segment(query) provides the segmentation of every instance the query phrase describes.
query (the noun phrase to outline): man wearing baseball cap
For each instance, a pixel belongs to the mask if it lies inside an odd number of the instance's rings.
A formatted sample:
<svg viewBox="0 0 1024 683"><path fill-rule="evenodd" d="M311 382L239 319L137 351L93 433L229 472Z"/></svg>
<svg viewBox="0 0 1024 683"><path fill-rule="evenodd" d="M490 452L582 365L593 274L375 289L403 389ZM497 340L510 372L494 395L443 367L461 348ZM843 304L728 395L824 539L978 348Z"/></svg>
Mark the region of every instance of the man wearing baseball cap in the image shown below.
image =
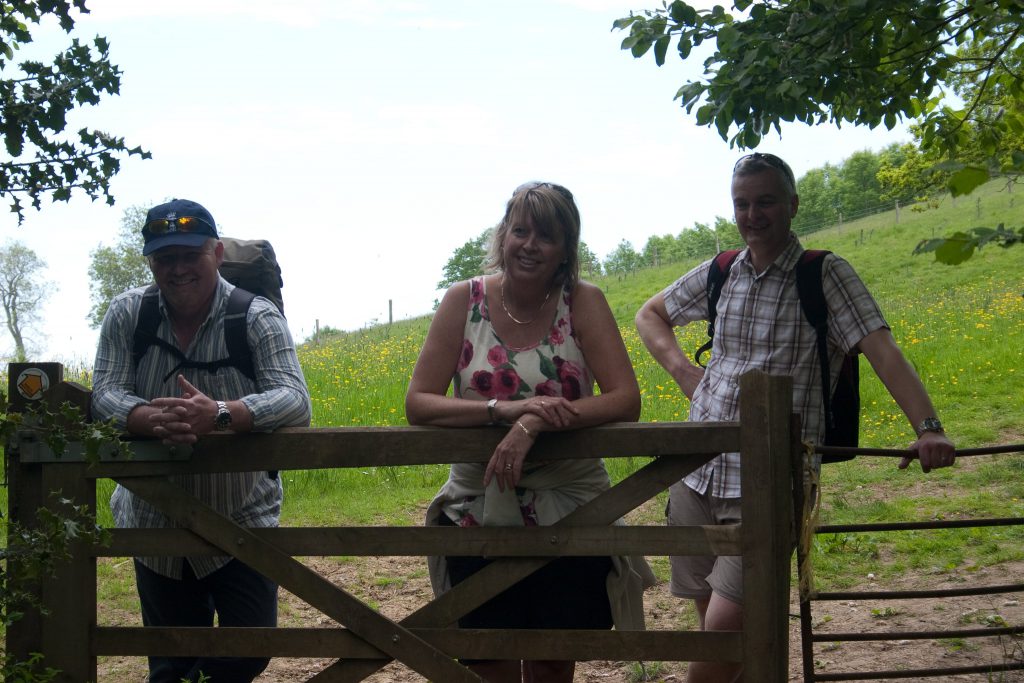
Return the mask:
<svg viewBox="0 0 1024 683"><path fill-rule="evenodd" d="M114 297L104 318L94 367L93 414L99 420L111 419L132 434L156 437L169 444L191 444L212 431L270 431L283 426L308 426L311 412L310 399L285 319L272 303L260 296L252 300L246 315L246 336L252 356L254 377L229 364L213 372L204 364L226 358L225 319L230 293L236 288L218 274L224 250L212 214L193 200L176 199L150 209L142 230L146 256L157 287L159 319L154 342L139 356L134 352L135 333L147 287L137 288ZM213 626L215 613L220 626L277 626L277 585L233 557L166 557L135 557L135 568L144 626ZM179 486L244 527L272 527L278 524L283 492L277 473L262 472L190 474L170 478ZM202 674L216 683L249 683L266 668L269 658L149 657L149 683L198 681ZM173 524L153 506L119 485L110 499L113 516L119 528L167 528Z"/></svg>

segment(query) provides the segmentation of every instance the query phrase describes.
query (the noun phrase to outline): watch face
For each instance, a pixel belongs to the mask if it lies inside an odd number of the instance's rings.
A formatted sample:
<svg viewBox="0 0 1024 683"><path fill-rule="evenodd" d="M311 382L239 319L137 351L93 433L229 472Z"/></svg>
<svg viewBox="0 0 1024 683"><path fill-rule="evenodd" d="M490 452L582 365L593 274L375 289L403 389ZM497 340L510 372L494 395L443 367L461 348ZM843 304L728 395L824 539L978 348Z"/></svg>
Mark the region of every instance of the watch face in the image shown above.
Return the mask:
<svg viewBox="0 0 1024 683"><path fill-rule="evenodd" d="M226 430L230 425L232 420L230 412L224 402L218 402L218 412L215 419L215 427L220 430Z"/></svg>

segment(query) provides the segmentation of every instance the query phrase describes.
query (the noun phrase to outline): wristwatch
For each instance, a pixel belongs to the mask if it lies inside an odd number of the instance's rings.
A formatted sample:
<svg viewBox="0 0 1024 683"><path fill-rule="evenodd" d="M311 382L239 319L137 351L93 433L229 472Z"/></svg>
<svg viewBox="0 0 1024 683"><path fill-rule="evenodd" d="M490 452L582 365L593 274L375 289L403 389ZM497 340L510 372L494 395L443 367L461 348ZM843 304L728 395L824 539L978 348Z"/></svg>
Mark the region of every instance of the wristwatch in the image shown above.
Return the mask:
<svg viewBox="0 0 1024 683"><path fill-rule="evenodd" d="M917 436L921 436L925 432L929 432L944 433L944 429L940 421L934 417L927 417L915 429Z"/></svg>
<svg viewBox="0 0 1024 683"><path fill-rule="evenodd" d="M231 428L232 417L225 401L216 401L218 409L214 421L214 428L218 431L225 431Z"/></svg>
<svg viewBox="0 0 1024 683"><path fill-rule="evenodd" d="M486 402L490 423L495 424L498 422L497 417L495 412L495 408L498 400L497 398L492 398Z"/></svg>

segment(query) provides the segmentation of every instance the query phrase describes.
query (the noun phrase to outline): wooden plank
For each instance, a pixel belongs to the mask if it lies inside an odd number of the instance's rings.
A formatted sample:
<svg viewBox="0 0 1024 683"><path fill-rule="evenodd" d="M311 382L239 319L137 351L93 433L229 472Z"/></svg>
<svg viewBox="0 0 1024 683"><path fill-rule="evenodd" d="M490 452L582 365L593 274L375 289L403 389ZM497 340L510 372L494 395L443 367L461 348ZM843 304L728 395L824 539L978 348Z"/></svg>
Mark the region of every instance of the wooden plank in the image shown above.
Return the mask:
<svg viewBox="0 0 1024 683"><path fill-rule="evenodd" d="M718 453L704 453L695 455L658 458L571 513L554 525L545 528L557 531L563 527L597 524L610 524L693 470L715 457ZM411 627L448 626L492 597L546 564L547 560L507 558L491 564L402 620L402 624ZM323 683L361 681L388 663L383 660L369 662L340 660L309 681Z"/></svg>
<svg viewBox="0 0 1024 683"><path fill-rule="evenodd" d="M449 555L530 557L545 556L649 555L737 555L741 553L739 528L735 526L653 527L589 526L553 531L548 527L497 528L493 527L452 528L448 527L336 527L252 529L255 535L292 556L428 556L443 548ZM153 556L163 554L186 555L222 555L223 551L186 529L114 529L110 545L92 549L93 555L99 557Z"/></svg>
<svg viewBox="0 0 1024 683"><path fill-rule="evenodd" d="M89 647L91 629L96 622L97 607L96 564L85 544L80 541L69 544L71 560L56 565L54 575L42 577L40 599L48 613L42 624L42 649L45 666L60 670L55 679L58 683L85 683L96 679L96 657ZM87 465L80 463L65 463L43 468L42 483L44 491L57 492L77 505L86 505L95 510L95 483L84 476Z"/></svg>
<svg viewBox="0 0 1024 683"><path fill-rule="evenodd" d="M312 469L437 464L439 453L443 453L446 462L486 462L507 429L499 427L458 429L458 439L453 439L451 429L420 427L284 428L271 434L207 435L194 446L191 460L187 462L103 462L90 469L89 477L112 478L206 472ZM530 453L530 459L551 460L575 459L578 453L591 453L601 458L682 455L737 450L739 441L739 424L734 422L720 423L619 423L575 431L542 434Z"/></svg>
<svg viewBox="0 0 1024 683"><path fill-rule="evenodd" d="M17 449L7 447L4 454L7 462L8 488L8 516L10 523L7 527L8 536L7 547L12 549L19 542L10 536L15 533L15 525L26 527L37 527L36 512L44 503L41 465L21 463ZM36 608L24 609L21 618L8 626L6 632L5 652L16 661L27 661L31 653L42 651L42 616ZM32 595L40 595L41 589L38 581L25 582L21 587ZM11 573L17 573L16 562L12 560Z"/></svg>
<svg viewBox="0 0 1024 683"><path fill-rule="evenodd" d="M530 630L409 629L412 633L435 646L460 658L497 659L519 658L591 660L738 661L741 641L739 632ZM105 656L144 656L151 653L166 656L194 656L211 651L211 645L227 656L311 657L338 657L346 659L371 659L381 657L382 653L348 630L341 628L280 628L276 629L100 627L96 629L92 645L96 653Z"/></svg>
<svg viewBox="0 0 1024 683"><path fill-rule="evenodd" d="M430 679L467 683L480 681L479 677L453 659L374 610L274 546L234 523L179 487L162 478L126 479L119 483L157 507L171 519L193 531L255 569L319 610L343 624L368 642Z"/></svg>
<svg viewBox="0 0 1024 683"><path fill-rule="evenodd" d="M746 598L743 605L743 679L769 683L786 681L788 676L788 613L790 558L794 547L790 421L792 410L792 377L771 377L761 371L750 371L740 379L740 413L743 417L741 432L741 470L743 561L743 588Z"/></svg>

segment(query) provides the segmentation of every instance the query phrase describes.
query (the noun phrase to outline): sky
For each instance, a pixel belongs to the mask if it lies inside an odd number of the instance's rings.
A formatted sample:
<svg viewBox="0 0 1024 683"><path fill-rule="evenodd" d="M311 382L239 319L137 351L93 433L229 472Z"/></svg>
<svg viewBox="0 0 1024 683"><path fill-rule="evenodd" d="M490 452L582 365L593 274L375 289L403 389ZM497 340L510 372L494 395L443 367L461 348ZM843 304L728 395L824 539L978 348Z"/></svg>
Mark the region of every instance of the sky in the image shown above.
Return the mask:
<svg viewBox="0 0 1024 683"><path fill-rule="evenodd" d="M198 201L212 213L223 235L271 241L283 270L285 311L297 343L311 336L318 325L347 330L394 320L428 314L442 293L435 288L452 251L499 221L513 189L527 180L558 181L574 193L582 216L582 238L602 260L624 239L640 251L649 236L669 234L730 214L729 175L742 150L730 148L713 129L697 126L672 98L681 84L700 75L700 59L681 61L672 53L660 69L649 54L638 60L618 47L626 33L611 30L614 20L659 2L631 3L613 0L232 0L91 0L70 38L52 21L33 32L35 40L17 56L50 59L74 38L107 37L112 61L123 70L120 94L75 112L67 130L87 126L116 134L152 153L152 160L127 159L111 184L115 206L83 197L28 210L20 228L14 215L0 210L0 242L21 241L49 264L41 277L54 284L30 338L36 360L91 366L98 332L89 326L89 253L101 244L114 244L127 206L151 206L173 196ZM792 125L757 148L787 158L798 177L812 168L840 162L854 152L909 140L906 130ZM10 338L0 338L0 353L14 350Z"/></svg>

